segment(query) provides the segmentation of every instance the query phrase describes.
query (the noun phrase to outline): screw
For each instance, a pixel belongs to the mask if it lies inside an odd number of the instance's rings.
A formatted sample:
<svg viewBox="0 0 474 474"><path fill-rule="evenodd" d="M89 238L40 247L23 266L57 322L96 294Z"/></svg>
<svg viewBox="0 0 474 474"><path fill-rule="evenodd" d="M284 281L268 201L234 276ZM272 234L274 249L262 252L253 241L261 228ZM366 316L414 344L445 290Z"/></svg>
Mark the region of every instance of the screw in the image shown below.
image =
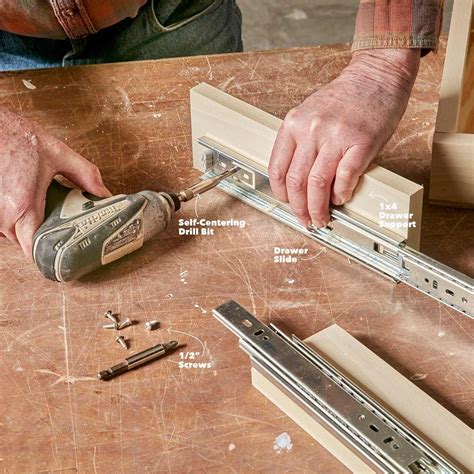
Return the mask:
<svg viewBox="0 0 474 474"><path fill-rule="evenodd" d="M120 330L130 326L134 324L133 323L128 317L127 319L118 325L117 329Z"/></svg>
<svg viewBox="0 0 474 474"><path fill-rule="evenodd" d="M157 329L160 326L160 322L156 320L152 320L152 321L145 322L144 325L145 330L150 331Z"/></svg>
<svg viewBox="0 0 474 474"><path fill-rule="evenodd" d="M116 324L107 324L102 326L103 329L118 329Z"/></svg>
<svg viewBox="0 0 474 474"><path fill-rule="evenodd" d="M120 344L123 348L128 350L128 346L127 342L123 336L118 336L115 340L116 342Z"/></svg>
<svg viewBox="0 0 474 474"><path fill-rule="evenodd" d="M117 316L113 314L111 310L108 310L103 316L111 321L116 325L120 324L119 323L119 320Z"/></svg>
<svg viewBox="0 0 474 474"><path fill-rule="evenodd" d="M206 171L211 167L213 163L213 159L214 155L212 151L207 149L205 151L204 149L200 156L200 163L203 169Z"/></svg>

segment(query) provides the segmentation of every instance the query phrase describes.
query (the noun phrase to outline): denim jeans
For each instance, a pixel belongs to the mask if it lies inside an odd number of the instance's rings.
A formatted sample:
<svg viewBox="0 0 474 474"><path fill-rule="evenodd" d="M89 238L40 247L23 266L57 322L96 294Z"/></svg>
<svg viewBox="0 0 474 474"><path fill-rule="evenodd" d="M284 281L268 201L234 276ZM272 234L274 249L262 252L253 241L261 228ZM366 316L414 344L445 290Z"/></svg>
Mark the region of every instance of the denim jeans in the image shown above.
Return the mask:
<svg viewBox="0 0 474 474"><path fill-rule="evenodd" d="M15 70L139 60L242 51L241 30L241 13L234 0L196 0L192 2L181 0L150 0L140 11L136 18L126 19L115 25L83 39L73 40L57 40L26 37L0 31L0 70Z"/></svg>

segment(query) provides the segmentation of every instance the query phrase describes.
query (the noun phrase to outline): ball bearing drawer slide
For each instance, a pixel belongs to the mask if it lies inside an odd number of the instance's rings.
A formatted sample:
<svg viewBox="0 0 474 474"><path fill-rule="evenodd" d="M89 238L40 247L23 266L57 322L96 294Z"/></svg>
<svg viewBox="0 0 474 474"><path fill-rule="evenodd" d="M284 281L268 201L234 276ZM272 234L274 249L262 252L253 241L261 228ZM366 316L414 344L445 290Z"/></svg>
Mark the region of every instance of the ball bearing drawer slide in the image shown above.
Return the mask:
<svg viewBox="0 0 474 474"><path fill-rule="evenodd" d="M248 164L248 160L234 151L206 137L200 137L197 142L207 148L202 158L202 164L207 172L204 176L220 174L227 169L237 166L241 169L229 179L222 181L218 187L233 196L298 231L355 260L365 266L397 282L403 282L470 317L474 317L474 280L467 276L433 259L406 246L404 240L387 230L383 232L370 221L341 207L330 209L331 221L326 228L303 227L296 219L288 205L276 201L272 195L266 170Z"/></svg>
<svg viewBox="0 0 474 474"><path fill-rule="evenodd" d="M238 337L240 346L250 357L254 368L259 370L311 416L323 423L327 428L356 453L376 469L388 473L394 472L436 474L463 472L420 437L334 367L320 355L302 341L294 336L290 338L273 325L267 326L259 321L236 302L231 300L213 310L213 316Z"/></svg>

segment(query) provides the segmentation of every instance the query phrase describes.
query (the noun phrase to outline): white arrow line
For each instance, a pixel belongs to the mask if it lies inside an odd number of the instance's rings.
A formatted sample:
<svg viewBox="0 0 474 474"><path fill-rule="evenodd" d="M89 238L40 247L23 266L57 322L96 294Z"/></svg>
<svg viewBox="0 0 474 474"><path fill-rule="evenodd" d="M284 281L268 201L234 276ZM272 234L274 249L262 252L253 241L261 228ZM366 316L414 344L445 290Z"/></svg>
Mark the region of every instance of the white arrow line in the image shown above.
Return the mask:
<svg viewBox="0 0 474 474"><path fill-rule="evenodd" d="M318 253L311 257L307 258L301 258L302 261L310 260L316 258L321 254L326 252L326 247L322 247L318 252Z"/></svg>
<svg viewBox="0 0 474 474"><path fill-rule="evenodd" d="M369 194L369 198L370 197L373 199L377 197L384 200L387 204L389 200L384 197L374 193L372 190Z"/></svg>
<svg viewBox="0 0 474 474"><path fill-rule="evenodd" d="M173 332L182 334L190 337L196 340L201 344L203 352L202 351L202 355L204 355L206 351L206 348L203 342L198 338L197 337L187 333L171 329L170 327L168 330L167 328L168 333L169 333Z"/></svg>

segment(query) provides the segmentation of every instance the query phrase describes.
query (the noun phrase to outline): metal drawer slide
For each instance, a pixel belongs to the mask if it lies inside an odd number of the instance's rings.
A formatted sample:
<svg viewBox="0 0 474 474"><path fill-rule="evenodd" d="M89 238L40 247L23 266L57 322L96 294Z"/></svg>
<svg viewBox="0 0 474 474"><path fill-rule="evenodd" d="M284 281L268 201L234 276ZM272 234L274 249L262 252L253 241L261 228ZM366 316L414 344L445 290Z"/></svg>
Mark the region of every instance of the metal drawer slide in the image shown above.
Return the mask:
<svg viewBox="0 0 474 474"><path fill-rule="evenodd" d="M259 321L235 301L229 301L213 310L213 315L239 338L240 347L250 356L253 366L263 373L310 415L322 423L357 454L375 468L384 472L423 473L427 474L458 473L463 472L440 453L341 373L320 355L296 337L290 338L273 325L267 326Z"/></svg>
<svg viewBox="0 0 474 474"><path fill-rule="evenodd" d="M331 208L331 223L325 228L306 228L300 225L288 206L275 200L272 196L268 178L265 170L249 166L245 158L234 151L206 137L202 137L197 141L208 149L208 153L203 156L203 165L207 172L206 176L218 174L236 165L242 169L231 178L219 183L220 189L300 232L355 260L365 266L397 282L403 282L468 316L474 318L474 280L467 276L407 246L397 235L385 230L383 234L374 224L361 216L355 215L342 208Z"/></svg>

